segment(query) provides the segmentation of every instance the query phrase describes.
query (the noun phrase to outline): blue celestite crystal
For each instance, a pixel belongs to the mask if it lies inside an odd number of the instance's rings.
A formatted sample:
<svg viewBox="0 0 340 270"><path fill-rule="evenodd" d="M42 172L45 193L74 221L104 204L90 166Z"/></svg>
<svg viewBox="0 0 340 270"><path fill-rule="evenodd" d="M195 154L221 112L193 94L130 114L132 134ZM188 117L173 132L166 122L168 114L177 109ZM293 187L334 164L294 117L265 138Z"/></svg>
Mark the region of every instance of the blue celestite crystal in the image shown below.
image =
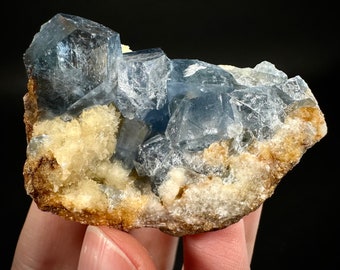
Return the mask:
<svg viewBox="0 0 340 270"><path fill-rule="evenodd" d="M117 141L116 152L112 158L117 159L123 162L123 166L130 171L134 166L134 159L136 158L139 146L143 143L150 132L150 129L144 122L133 119L131 120L126 118L122 121L120 131L118 135Z"/></svg>
<svg viewBox="0 0 340 270"><path fill-rule="evenodd" d="M98 23L76 16L64 14L58 14L42 26L24 55L24 61L28 75L36 81L39 110L50 116L60 116L66 121L80 113L83 109L94 105L113 104L121 112L122 118L115 151L112 155L112 160L120 160L127 170L134 170L138 175L148 177L152 183L153 190L157 193L157 187L163 182L171 168L175 166L185 168L195 173L209 173L209 168L196 166L195 159L198 153L213 143L223 140L230 140L230 151L237 153L254 140L264 140L270 138L292 108L306 104L315 104L307 85L300 77L288 79L287 75L268 62L262 62L252 69L225 68L194 59L169 59L163 51L158 48L122 53L120 39L118 33Z"/></svg>
<svg viewBox="0 0 340 270"><path fill-rule="evenodd" d="M174 166L179 167L185 166L182 152L172 147L171 143L165 136L161 134L157 134L146 141L141 146L135 162L135 166L136 170L140 176L147 176L150 178L152 187L155 192L157 192L157 188L164 180L169 170Z"/></svg>
<svg viewBox="0 0 340 270"><path fill-rule="evenodd" d="M216 91L220 91L225 92L232 91L237 83L236 82L232 75L217 65L210 64L199 60L191 59L172 59L172 70L169 79L167 92L169 101L176 97L186 96L191 95L195 96L201 93Z"/></svg>
<svg viewBox="0 0 340 270"><path fill-rule="evenodd" d="M154 48L156 49L142 50L133 52L125 53L123 57L123 61L119 62L118 88L115 92L114 102L124 117L131 119L135 118L144 119L150 110L157 110L163 107L167 100L167 81L170 70L170 60L160 48Z"/></svg>
<svg viewBox="0 0 340 270"><path fill-rule="evenodd" d="M92 21L76 16L65 14L57 14L50 20L41 27L40 32L35 35L31 44L24 55L24 60L29 76L33 77L37 82L38 100L40 108L58 115L64 113L68 110L74 111L78 111L87 106L97 103L107 103L112 102L112 90L117 87L117 64L122 57L120 39L118 33L104 26ZM74 103L83 104L80 106ZM82 101L86 98L86 102Z"/></svg>
<svg viewBox="0 0 340 270"><path fill-rule="evenodd" d="M197 151L202 150L214 142L223 139L229 139L228 131L228 127L234 123L234 118L232 109L229 100L230 98L227 92L214 91L210 92L208 91L195 96L185 96L177 106L170 118L166 131L166 135L170 140L173 147L193 151Z"/></svg>
<svg viewBox="0 0 340 270"><path fill-rule="evenodd" d="M176 59L172 61L172 71L168 83L168 90L169 108L171 116L166 132L174 147L182 148L195 151L203 149L215 141L228 138L228 126L232 124L233 120L233 112L229 100L229 94L238 86L232 75L221 68L221 67L198 60L186 59Z"/></svg>

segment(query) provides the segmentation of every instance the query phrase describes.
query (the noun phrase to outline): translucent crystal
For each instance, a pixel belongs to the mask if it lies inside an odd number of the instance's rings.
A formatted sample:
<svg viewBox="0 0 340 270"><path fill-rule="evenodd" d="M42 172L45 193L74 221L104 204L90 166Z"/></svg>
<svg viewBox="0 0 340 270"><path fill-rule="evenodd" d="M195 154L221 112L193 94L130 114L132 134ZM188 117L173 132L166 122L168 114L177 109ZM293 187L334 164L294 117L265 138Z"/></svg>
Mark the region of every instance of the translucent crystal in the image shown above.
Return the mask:
<svg viewBox="0 0 340 270"><path fill-rule="evenodd" d="M234 112L235 122L242 124L243 128L251 132L254 137L261 140L269 137L278 125L283 123L286 112L285 111L287 105L280 96L281 90L275 87L269 86L258 86L256 87L252 87L241 89L235 89L230 95L230 103L233 108L232 111Z"/></svg>
<svg viewBox="0 0 340 270"><path fill-rule="evenodd" d="M167 92L166 86L167 86L168 75L170 71L170 60L161 49L156 48L154 49L137 51L124 54L124 61L120 61L119 66L119 74L118 78L119 86L115 94L114 100L124 117L143 119L149 111L162 108L166 102Z"/></svg>
<svg viewBox="0 0 340 270"><path fill-rule="evenodd" d="M145 140L145 138L149 135L150 131L149 127L143 122L133 119L131 120L127 118L122 121L120 130L117 141L116 152L112 159L117 159L123 162L123 166L127 169L130 170L134 167L133 163L137 156L138 148Z"/></svg>
<svg viewBox="0 0 340 270"><path fill-rule="evenodd" d="M172 70L169 77L167 93L170 102L175 97L187 96L191 95L195 96L202 92L222 91L223 92L231 91L234 87L236 83L232 75L217 65L210 64L203 61L192 59L174 59L172 62Z"/></svg>
<svg viewBox="0 0 340 270"><path fill-rule="evenodd" d="M296 102L307 102L315 104L315 99L312 94L307 84L300 76L296 76L296 77L291 78L286 81L282 84L282 91L290 97L292 103L293 99Z"/></svg>
<svg viewBox="0 0 340 270"><path fill-rule="evenodd" d="M177 166L183 166L183 160L181 152L176 150L171 147L170 142L164 135L159 134L154 136L148 140L139 148L139 152L136 160L135 165L137 172L140 176L146 176L150 177L154 191L157 192L158 187L164 180L168 172L172 167Z"/></svg>
<svg viewBox="0 0 340 270"><path fill-rule="evenodd" d="M36 34L30 46L24 54L24 61L29 75L36 79L38 87L37 89L39 106L55 114L61 114L65 112L76 102L83 104L78 110L94 104L97 96L101 96L101 103L108 103L109 98L107 97L117 85L117 72L116 68L118 61L122 54L120 41L118 33L104 26L92 21L76 16L65 14L58 14L42 26L40 32ZM87 102L81 102L81 98L85 98Z"/></svg>
<svg viewBox="0 0 340 270"><path fill-rule="evenodd" d="M253 68L240 68L232 66L224 66L233 76L236 80L238 84L250 87L255 86L272 86L281 84L285 82L288 78L286 74L280 70L279 70L271 63L267 61L262 61Z"/></svg>
<svg viewBox="0 0 340 270"><path fill-rule="evenodd" d="M224 92L216 90L214 86L212 90L205 89L206 93L201 93L196 96L186 95L176 107L170 119L167 127L166 134L170 141L173 147L180 148L192 151L196 151L201 150L213 143L222 139L227 139L230 137L228 133L228 126L234 122L233 112L229 101L230 97L227 91Z"/></svg>

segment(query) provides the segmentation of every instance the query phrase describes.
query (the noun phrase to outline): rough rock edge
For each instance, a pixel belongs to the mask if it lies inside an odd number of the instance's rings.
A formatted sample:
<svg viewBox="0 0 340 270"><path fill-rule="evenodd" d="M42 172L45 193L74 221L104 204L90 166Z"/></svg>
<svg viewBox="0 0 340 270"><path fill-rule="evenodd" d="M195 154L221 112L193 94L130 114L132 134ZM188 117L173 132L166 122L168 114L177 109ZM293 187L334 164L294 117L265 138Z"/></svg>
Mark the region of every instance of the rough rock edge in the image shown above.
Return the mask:
<svg viewBox="0 0 340 270"><path fill-rule="evenodd" d="M59 193L55 191L50 181L54 177L58 177L62 168L55 158L53 153L48 151L37 158L28 157L24 166L24 178L26 191L35 201L41 210L48 211L61 216L69 220L73 220L85 224L111 226L121 230L128 231L133 228L146 227L155 227L171 235L179 236L221 229L226 227L238 221L244 216L258 208L265 200L271 196L282 177L298 163L304 152L327 134L327 128L323 114L317 105L313 107L307 107L296 109L286 118L286 122L270 141L255 142L247 152L237 156L227 157L227 144L222 143L215 143L205 150L203 155L206 162L210 160L216 162L219 157L224 156L219 162L225 166L229 166L239 177L235 183L225 184L218 177L212 176L193 175L189 172L176 168L169 173L171 180L164 183L160 188L160 198L156 197L147 187L139 191L139 197L134 193L121 201L115 208L110 210L104 206L88 206L83 209L78 209L76 197L65 206L65 200ZM26 129L28 144L32 137L35 123L39 120L35 82L34 78L29 78L28 85L28 91L24 97L24 121ZM213 208L215 212L205 211Z"/></svg>

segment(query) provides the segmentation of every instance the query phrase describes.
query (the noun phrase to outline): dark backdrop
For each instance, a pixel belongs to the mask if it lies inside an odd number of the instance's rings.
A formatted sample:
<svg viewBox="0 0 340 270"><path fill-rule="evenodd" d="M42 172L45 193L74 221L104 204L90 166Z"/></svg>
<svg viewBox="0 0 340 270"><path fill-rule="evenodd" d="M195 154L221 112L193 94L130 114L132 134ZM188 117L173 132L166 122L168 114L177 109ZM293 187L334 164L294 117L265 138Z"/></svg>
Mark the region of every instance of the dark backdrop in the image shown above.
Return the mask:
<svg viewBox="0 0 340 270"><path fill-rule="evenodd" d="M272 197L265 202L251 269L336 269L339 256L337 225L335 219L339 209L337 185L339 178L337 170L339 143L335 136L339 130L336 121L339 114L336 109L339 75L339 26L337 8L326 1L310 1L304 4L300 1L160 1L107 1L101 0L91 1L60 1L41 1L9 2L2 8L1 23L1 70L0 77L1 89L0 93L2 129L1 134L1 149L3 154L1 164L2 181L0 199L3 237L0 241L0 269L9 269L17 240L30 202L23 188L22 168L25 158L25 149L26 145L23 121L23 107L22 98L26 90L26 75L21 57L40 26L58 12L62 12L82 16L101 23L120 33L122 43L130 45L133 50L157 47L161 47L170 58L195 58L216 64L229 64L241 67L252 67L263 60L268 60L291 76L299 75L308 83L325 115L329 130L327 136L307 152L296 167L283 178ZM181 261L181 246L178 260Z"/></svg>

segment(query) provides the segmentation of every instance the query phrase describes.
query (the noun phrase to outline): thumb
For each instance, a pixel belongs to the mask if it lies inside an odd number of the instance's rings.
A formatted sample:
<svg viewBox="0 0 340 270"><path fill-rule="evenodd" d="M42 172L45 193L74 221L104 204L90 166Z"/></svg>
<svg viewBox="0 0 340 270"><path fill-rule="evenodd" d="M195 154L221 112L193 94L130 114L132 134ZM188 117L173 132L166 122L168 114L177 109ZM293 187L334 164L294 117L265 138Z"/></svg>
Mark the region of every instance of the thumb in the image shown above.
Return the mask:
<svg viewBox="0 0 340 270"><path fill-rule="evenodd" d="M78 269L125 269L134 269L144 270L156 269L147 251L134 237L122 231L105 227L88 226L83 242L79 259Z"/></svg>

